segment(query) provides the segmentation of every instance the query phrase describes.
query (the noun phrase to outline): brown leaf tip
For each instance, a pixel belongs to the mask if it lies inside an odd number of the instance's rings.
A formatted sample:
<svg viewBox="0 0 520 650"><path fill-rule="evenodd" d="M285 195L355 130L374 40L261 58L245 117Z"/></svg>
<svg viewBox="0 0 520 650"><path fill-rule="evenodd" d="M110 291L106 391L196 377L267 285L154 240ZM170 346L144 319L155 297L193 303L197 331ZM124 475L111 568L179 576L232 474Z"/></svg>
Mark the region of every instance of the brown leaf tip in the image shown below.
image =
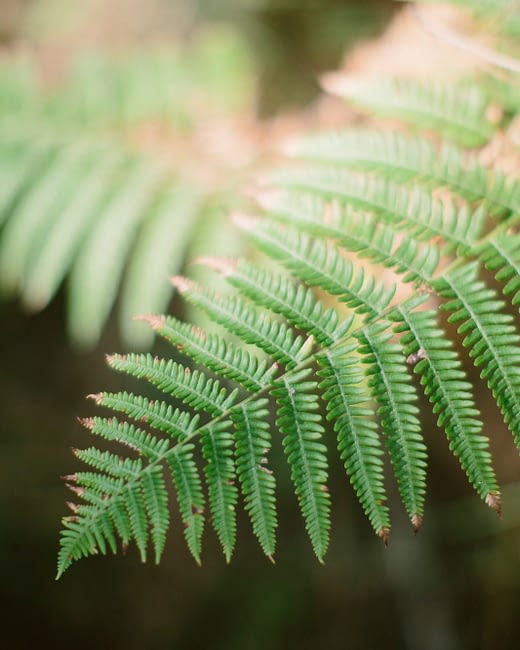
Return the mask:
<svg viewBox="0 0 520 650"><path fill-rule="evenodd" d="M193 286L193 282L186 278L182 276L175 276L170 279L171 283L179 292L184 293L190 290Z"/></svg>
<svg viewBox="0 0 520 650"><path fill-rule="evenodd" d="M422 516L418 515L419 514L414 514L411 518L411 522L413 526L414 530L414 533L417 534L422 526L423 520Z"/></svg>
<svg viewBox="0 0 520 650"><path fill-rule="evenodd" d="M91 399L91 400L95 401L95 403L99 405L102 401L103 395L102 393L99 393L95 394L91 394L87 395L87 399Z"/></svg>
<svg viewBox="0 0 520 650"><path fill-rule="evenodd" d="M390 528L386 527L382 527L378 533L380 538L382 539L385 546L388 546L389 537L390 533Z"/></svg>
<svg viewBox="0 0 520 650"><path fill-rule="evenodd" d="M80 497L82 497L85 493L85 488L68 483L66 483L66 487Z"/></svg>
<svg viewBox="0 0 520 650"><path fill-rule="evenodd" d="M133 320L146 322L148 324L155 330L160 330L165 325L166 319L164 315L144 314L133 316Z"/></svg>
<svg viewBox="0 0 520 650"><path fill-rule="evenodd" d="M501 499L501 495L498 493L488 493L485 498L486 505L495 511L500 518L501 516L502 508Z"/></svg>
<svg viewBox="0 0 520 650"><path fill-rule="evenodd" d="M209 256L199 256L195 261L195 263L205 266L221 274L225 277L232 274L236 266L236 261L231 259L220 258Z"/></svg>
<svg viewBox="0 0 520 650"><path fill-rule="evenodd" d="M94 420L91 416L87 418L78 418L78 421L86 428L90 430L92 430L94 426Z"/></svg>

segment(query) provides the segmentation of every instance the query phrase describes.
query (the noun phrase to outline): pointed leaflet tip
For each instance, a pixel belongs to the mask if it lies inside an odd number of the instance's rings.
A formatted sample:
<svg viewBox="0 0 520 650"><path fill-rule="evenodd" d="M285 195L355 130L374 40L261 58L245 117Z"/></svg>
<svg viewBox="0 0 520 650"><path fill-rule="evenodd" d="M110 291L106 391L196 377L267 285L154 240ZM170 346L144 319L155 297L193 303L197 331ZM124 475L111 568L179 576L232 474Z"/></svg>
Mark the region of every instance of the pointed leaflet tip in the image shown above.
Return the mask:
<svg viewBox="0 0 520 650"><path fill-rule="evenodd" d="M182 276L175 276L170 279L171 284L180 292L183 293L189 290L193 286L193 282L186 278Z"/></svg>
<svg viewBox="0 0 520 650"><path fill-rule="evenodd" d="M416 514L414 514L411 518L411 522L413 526L414 530L414 532L416 535L419 531L422 525L423 519L420 515Z"/></svg>
<svg viewBox="0 0 520 650"><path fill-rule="evenodd" d="M90 394L85 397L94 401L95 401L96 404L100 404L102 401L103 394L102 393L99 393L95 394Z"/></svg>
<svg viewBox="0 0 520 650"><path fill-rule="evenodd" d="M381 528L378 534L381 539L383 540L385 546L388 546L389 537L390 533L390 528L386 527L382 527L384 528Z"/></svg>
<svg viewBox="0 0 520 650"><path fill-rule="evenodd" d="M66 487L78 496L82 498L85 493L85 488L68 483L66 483Z"/></svg>
<svg viewBox="0 0 520 650"><path fill-rule="evenodd" d="M160 330L164 325L166 320L165 316L161 315L145 314L133 316L133 320L146 322L148 324L155 330Z"/></svg>
<svg viewBox="0 0 520 650"><path fill-rule="evenodd" d="M498 493L487 493L485 500L486 505L495 511L501 519L501 495Z"/></svg>
<svg viewBox="0 0 520 650"><path fill-rule="evenodd" d="M85 418L81 418L77 417L78 421L86 428L90 430L92 430L94 426L94 419L91 417ZM77 450L73 449L73 453L76 453Z"/></svg>
<svg viewBox="0 0 520 650"><path fill-rule="evenodd" d="M236 261L231 259L220 258L208 256L201 256L195 259L194 263L205 266L221 274L225 277L231 274L234 270L236 266Z"/></svg>

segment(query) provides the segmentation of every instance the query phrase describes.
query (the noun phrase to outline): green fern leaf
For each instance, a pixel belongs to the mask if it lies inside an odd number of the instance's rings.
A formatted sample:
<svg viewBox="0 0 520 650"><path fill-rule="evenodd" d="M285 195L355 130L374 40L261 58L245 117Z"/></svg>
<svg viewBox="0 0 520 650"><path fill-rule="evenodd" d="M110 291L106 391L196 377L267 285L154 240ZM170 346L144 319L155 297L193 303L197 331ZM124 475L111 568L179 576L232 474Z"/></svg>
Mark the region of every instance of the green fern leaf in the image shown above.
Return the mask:
<svg viewBox="0 0 520 650"><path fill-rule="evenodd" d="M477 279L478 268L477 263L470 263L462 266L436 280L434 285L438 293L448 301L441 305L442 309L450 312L449 322L459 323L458 332L465 335L463 345L470 348L470 354L476 367L482 367L481 376L487 383L514 437L516 446L520 448L520 375L517 370L520 365L520 338L513 324L513 317L503 312L504 302L498 299L494 290L487 288L485 284Z"/></svg>
<svg viewBox="0 0 520 650"><path fill-rule="evenodd" d="M421 379L421 383L438 416L437 425L445 430L451 450L459 460L470 481L481 498L492 504L499 504L499 493L488 447L488 439L482 435L482 423L471 392L471 387L461 366L458 356L436 322L435 312L428 310L420 311L403 306L393 310L389 317L398 323L395 331L403 334L401 342L405 356Z"/></svg>
<svg viewBox="0 0 520 650"><path fill-rule="evenodd" d="M395 286L386 287L362 269L356 271L354 265L336 250L319 239L313 240L301 236L297 233L289 232L278 236L266 231L261 246L273 257L279 261L295 275L313 286L317 286L338 298L360 314L365 314L369 317L378 314L388 306L395 292ZM341 326L340 334L344 335L352 322L348 321ZM313 334L318 329L311 324L302 328ZM333 341L338 340L338 335L329 334ZM297 325L297 320L293 315L292 319ZM306 324L301 322L300 326Z"/></svg>
<svg viewBox="0 0 520 650"><path fill-rule="evenodd" d="M230 562L236 539L236 515L235 508L237 501L238 493L235 483L235 471L232 454L233 437L229 432L233 426L228 420L213 425L209 425L202 430L201 435L202 453L206 461L204 471L208 487L209 499L214 528L222 545L226 561Z"/></svg>
<svg viewBox="0 0 520 650"><path fill-rule="evenodd" d="M272 320L251 305L245 303L234 296L221 297L214 293L200 288L183 278L175 278L175 285L186 299L209 314L214 321L222 325L245 342L256 345L276 360L291 368L295 367L304 358L308 351L301 337L294 337L293 332L283 324Z"/></svg>
<svg viewBox="0 0 520 650"><path fill-rule="evenodd" d="M336 334L338 330L339 316L333 308L326 309L320 301L316 299L313 292L302 285L296 285L287 278L240 261L236 266L226 263L225 274L227 281L256 303L282 315L292 324L309 335L313 335L317 342L326 345L332 344L337 338Z"/></svg>
<svg viewBox="0 0 520 650"><path fill-rule="evenodd" d="M279 173L273 180L276 185L301 192L315 193L329 200L336 200L351 207L366 211L399 229L404 230L417 239L426 239L439 238L447 243L447 251L457 249L467 251L482 232L486 213L482 210L471 211L467 206L460 207L449 201L437 199L417 186L410 189L391 180L356 174L334 167L321 166Z"/></svg>
<svg viewBox="0 0 520 650"><path fill-rule="evenodd" d="M287 196L264 202L269 206L272 218L289 224L295 228L282 230L269 224L260 226L248 219L241 219L237 221L248 233L257 246L289 268L293 262L294 244L308 257L311 253L313 241L305 233L321 238L329 238L348 251L387 267L395 267L398 273L404 273L403 281L428 283L439 263L440 251L436 245L420 243L409 237L397 244L395 230L374 220L363 220L355 218L340 205L329 203L320 197L307 196Z"/></svg>
<svg viewBox="0 0 520 650"><path fill-rule="evenodd" d="M205 501L200 476L193 456L194 444L185 443L174 449L168 454L167 459L170 469L172 478L177 494L177 499L184 528L184 535L189 549L197 564L201 564L201 541L204 528L204 514Z"/></svg>
<svg viewBox="0 0 520 650"><path fill-rule="evenodd" d="M212 415L218 415L226 411L236 398L236 390L230 393L216 380L207 377L199 371L193 371L171 360L167 361L156 358L149 354L130 354L126 355L114 355L107 357L109 365L117 371L125 372L137 378L144 378L164 392L175 396L194 408L205 410Z"/></svg>
<svg viewBox="0 0 520 650"><path fill-rule="evenodd" d="M162 336L171 343L177 346L183 352L215 372L240 383L246 388L253 391L260 390L267 385L276 369L274 365L268 367L265 360L261 361L256 357L244 350L237 348L220 336L210 333L206 333L199 329L181 322L172 317L164 317L144 316L140 318L146 321Z"/></svg>
<svg viewBox="0 0 520 650"><path fill-rule="evenodd" d="M153 400L124 391L116 393L103 393L88 396L95 400L96 404L124 413L134 420L144 423L151 427L165 432L173 437L182 439L191 436L198 423L199 416L192 416L186 412L176 409L162 401Z"/></svg>
<svg viewBox="0 0 520 650"><path fill-rule="evenodd" d="M367 366L366 371L373 396L380 406L378 412L390 457L403 503L415 529L420 527L424 512L426 449L420 430L420 424L417 417L418 409L415 403L417 397L409 376L406 370L399 346L389 342L392 333L388 331L388 323L384 322L364 328L357 336L360 344L359 353L363 356L362 363Z"/></svg>
<svg viewBox="0 0 520 650"><path fill-rule="evenodd" d="M254 401L245 403L233 409L232 418L235 427L236 461L236 469L254 531L265 554L272 560L275 550L275 537L277 522L274 493L275 489L275 479L271 470L266 466L267 458L271 445L269 426L266 420L268 415L267 404L267 399L263 398Z"/></svg>
<svg viewBox="0 0 520 650"><path fill-rule="evenodd" d="M329 544L330 514L330 499L326 483L328 475L327 467L326 448L321 441L324 430L318 412L318 399L316 394L317 382L306 380L310 370L304 370L278 380L272 392L278 403L278 413L277 426L284 435L283 445L291 470L291 476L313 548L318 559L321 563Z"/></svg>
<svg viewBox="0 0 520 650"><path fill-rule="evenodd" d="M317 356L321 368L317 374L324 379L320 384L327 407L327 418L332 422L338 437L338 447L348 475L361 504L377 535L387 541L390 530L390 522L383 479L383 468L382 451L375 422L372 418L373 411L369 404L370 398L365 392L364 377L359 365L359 359L355 353L356 344L348 343Z"/></svg>
<svg viewBox="0 0 520 650"><path fill-rule="evenodd" d="M148 521L150 522L151 530L150 534L155 552L155 563L159 564L166 540L166 535L169 525L169 520L168 497L164 479L162 466L154 466L147 472L143 473L142 482L142 490Z"/></svg>
<svg viewBox="0 0 520 650"><path fill-rule="evenodd" d="M520 186L515 179L507 179L502 173L490 171L481 164L476 156L445 142L437 148L429 140L395 132L369 131L345 131L319 134L292 142L287 148L291 154L307 160L344 167L365 172L375 172L398 183L420 183L428 189L444 187L470 202L481 201L492 214L516 212L520 206Z"/></svg>
<svg viewBox="0 0 520 650"><path fill-rule="evenodd" d="M511 298L511 304L516 305L520 304L520 235L506 232L500 232L489 238L482 251L480 258L487 268L495 271L495 278L502 283L507 281L502 290L505 296L513 294Z"/></svg>

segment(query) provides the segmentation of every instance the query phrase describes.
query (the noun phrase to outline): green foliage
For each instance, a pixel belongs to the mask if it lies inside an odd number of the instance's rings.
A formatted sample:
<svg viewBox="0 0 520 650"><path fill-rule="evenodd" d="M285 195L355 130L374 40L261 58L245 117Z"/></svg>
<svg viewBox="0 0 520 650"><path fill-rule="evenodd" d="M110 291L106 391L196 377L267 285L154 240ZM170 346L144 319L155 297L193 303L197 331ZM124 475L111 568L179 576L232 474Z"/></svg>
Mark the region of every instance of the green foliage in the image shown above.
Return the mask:
<svg viewBox="0 0 520 650"><path fill-rule="evenodd" d="M134 452L131 459L92 449L76 453L93 470L66 478L83 502L72 505L73 516L64 518L58 575L80 556L114 551L117 536L125 544L134 539L143 558L149 543L158 561L169 522L162 468L170 466L189 548L199 562L203 525L209 515L228 561L235 544L239 490L262 550L273 558L277 523L274 473L267 467L272 432L283 448L298 502L315 555L322 562L329 544L331 499L327 484L332 428L346 473L375 533L386 542L391 532L384 459L387 453L401 500L415 531L420 528L425 512L427 451L421 428L417 390L423 390L452 451L479 497L500 514L500 492L472 385L463 367L465 354L479 370L520 448L520 338L513 314L520 301L520 235L517 231L520 184L516 179L483 164L475 148L494 136L506 140L511 113L498 126L485 118L491 99L482 85L438 89L414 83L391 82L376 91L356 88L356 100L403 119L415 128L434 128L438 139L379 131L315 134L289 146L301 163L276 174L257 193L261 216L237 215L235 222L269 259L256 262L202 258L202 262L222 275L235 292L224 296L179 276L173 281L182 296L235 338L225 339L169 317L147 315L142 318L177 349L171 360L131 354L109 356L111 367L152 385L164 395L157 400L126 393L96 395L97 403L127 415L128 421L95 418L84 421L94 434L127 445ZM457 326L458 349L449 337L441 313ZM204 496L195 450L201 450L208 505ZM172 396L188 408L184 412L168 401ZM499 297L494 282L501 284L504 297ZM454 141L474 148L461 149Z"/></svg>
<svg viewBox="0 0 520 650"><path fill-rule="evenodd" d="M173 50L137 52L118 61L94 52L73 62L63 83L45 88L35 62L8 58L0 64L0 169L3 177L0 198L0 291L7 297L20 297L25 307L32 311L43 309L67 280L67 322L72 341L81 346L95 345L119 296L121 334L127 344L145 346L151 342L150 330L131 320L134 314L146 311L160 312L167 308L173 289L166 279L180 270L187 255L201 237L200 221L226 228L217 205L227 203L225 192L234 184L216 188L213 179L219 163L206 155L191 160L200 123L240 114L252 101L252 77L245 46L232 31L209 29L199 34L181 55ZM208 159L206 173L200 171L200 158ZM233 237L227 237L228 252L233 252Z"/></svg>

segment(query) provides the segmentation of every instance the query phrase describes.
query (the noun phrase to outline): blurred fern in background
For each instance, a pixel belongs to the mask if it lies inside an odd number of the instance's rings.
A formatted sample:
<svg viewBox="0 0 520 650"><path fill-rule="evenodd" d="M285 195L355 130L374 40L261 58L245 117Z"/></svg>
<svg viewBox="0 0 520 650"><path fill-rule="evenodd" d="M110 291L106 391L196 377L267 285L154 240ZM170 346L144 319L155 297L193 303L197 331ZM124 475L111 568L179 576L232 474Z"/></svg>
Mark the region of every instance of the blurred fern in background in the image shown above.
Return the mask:
<svg viewBox="0 0 520 650"><path fill-rule="evenodd" d="M245 136L242 155L226 156L226 130L240 129L240 119L251 110L254 99L253 73L246 45L232 29L215 27L203 29L181 53L171 49L137 50L116 59L98 52L83 55L73 62L64 79L47 83L35 59L29 55L5 57L0 64L0 269L0 289L4 297L18 296L30 311L44 308L67 279L67 320L72 341L84 347L96 344L118 296L122 337L129 346L146 346L152 341L146 329L130 319L136 313L166 309L172 293L167 277L180 269L190 247L200 247L205 239L219 233L223 250L233 255L239 242L225 227L226 195L240 175L240 167L252 160Z"/></svg>

